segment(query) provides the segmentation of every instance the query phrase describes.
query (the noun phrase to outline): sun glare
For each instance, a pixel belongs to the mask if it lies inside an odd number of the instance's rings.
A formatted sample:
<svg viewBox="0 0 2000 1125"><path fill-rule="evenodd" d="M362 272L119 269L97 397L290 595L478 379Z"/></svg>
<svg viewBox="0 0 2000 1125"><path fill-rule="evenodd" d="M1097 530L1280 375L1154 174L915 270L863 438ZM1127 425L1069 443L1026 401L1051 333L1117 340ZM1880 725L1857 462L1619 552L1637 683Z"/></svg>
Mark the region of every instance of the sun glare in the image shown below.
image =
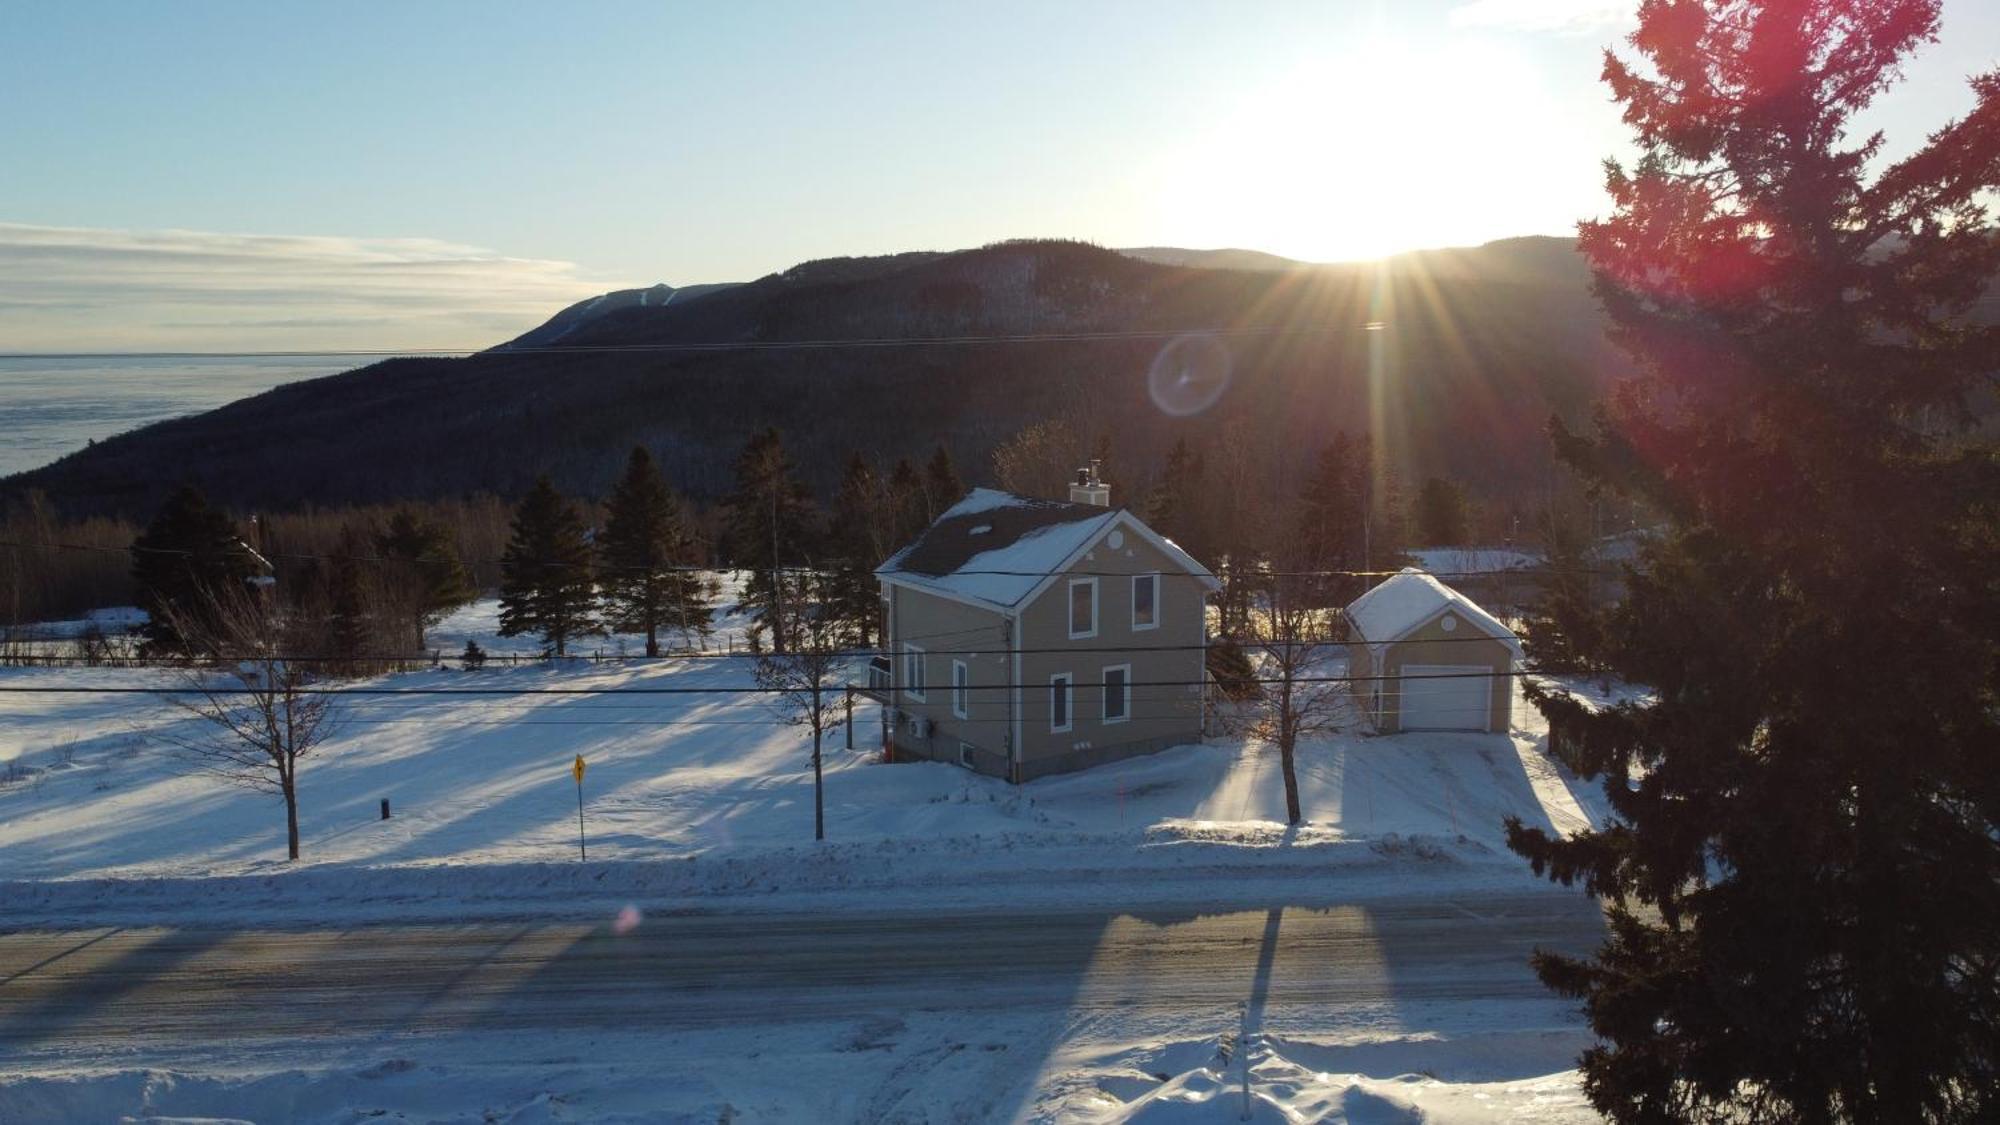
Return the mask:
<svg viewBox="0 0 2000 1125"><path fill-rule="evenodd" d="M1269 82L1220 115L1217 125L1177 153L1158 180L1160 217L1172 240L1186 245L1252 247L1310 260L1363 260L1420 247L1467 244L1535 228L1537 186L1553 147L1546 140L1555 109L1534 71L1501 50L1466 47L1415 51L1394 43L1376 43L1328 58Z"/></svg>

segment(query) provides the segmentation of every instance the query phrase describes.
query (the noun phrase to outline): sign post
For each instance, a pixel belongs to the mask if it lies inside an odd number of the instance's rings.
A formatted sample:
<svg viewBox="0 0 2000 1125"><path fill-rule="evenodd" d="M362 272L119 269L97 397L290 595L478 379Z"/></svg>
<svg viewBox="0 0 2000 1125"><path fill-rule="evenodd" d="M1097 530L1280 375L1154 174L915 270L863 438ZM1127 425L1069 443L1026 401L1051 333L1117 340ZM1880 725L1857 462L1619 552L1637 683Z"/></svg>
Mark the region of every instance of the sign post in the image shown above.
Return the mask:
<svg viewBox="0 0 2000 1125"><path fill-rule="evenodd" d="M583 801L583 782L586 770L586 762L579 753L575 758L572 770L577 789L580 861L587 861L587 848L584 830Z"/></svg>

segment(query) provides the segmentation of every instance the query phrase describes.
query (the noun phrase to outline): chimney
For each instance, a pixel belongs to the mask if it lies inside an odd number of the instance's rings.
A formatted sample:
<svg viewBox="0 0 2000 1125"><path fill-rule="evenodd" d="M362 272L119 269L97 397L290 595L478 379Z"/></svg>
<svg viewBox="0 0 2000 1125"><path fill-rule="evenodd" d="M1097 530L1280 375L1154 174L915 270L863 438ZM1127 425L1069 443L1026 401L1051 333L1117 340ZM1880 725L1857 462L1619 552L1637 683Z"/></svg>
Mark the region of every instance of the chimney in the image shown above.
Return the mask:
<svg viewBox="0 0 2000 1125"><path fill-rule="evenodd" d="M1109 508L1109 487L1101 481L1100 472L1101 460L1092 459L1088 467L1078 469L1068 497L1073 502Z"/></svg>

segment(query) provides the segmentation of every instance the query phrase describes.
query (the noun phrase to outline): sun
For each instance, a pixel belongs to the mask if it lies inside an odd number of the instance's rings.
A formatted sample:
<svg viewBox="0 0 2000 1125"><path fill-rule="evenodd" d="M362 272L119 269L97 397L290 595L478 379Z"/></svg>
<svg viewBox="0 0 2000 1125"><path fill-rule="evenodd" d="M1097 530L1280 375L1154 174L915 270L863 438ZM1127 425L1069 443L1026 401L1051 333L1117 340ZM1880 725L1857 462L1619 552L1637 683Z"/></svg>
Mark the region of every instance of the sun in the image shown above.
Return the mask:
<svg viewBox="0 0 2000 1125"><path fill-rule="evenodd" d="M1552 120L1538 76L1501 51L1467 48L1418 50L1380 41L1336 54L1257 86L1189 144L1171 156L1157 178L1156 211L1171 240L1186 245L1251 247L1313 261L1365 260L1420 247L1466 244L1526 231L1536 204L1537 123Z"/></svg>

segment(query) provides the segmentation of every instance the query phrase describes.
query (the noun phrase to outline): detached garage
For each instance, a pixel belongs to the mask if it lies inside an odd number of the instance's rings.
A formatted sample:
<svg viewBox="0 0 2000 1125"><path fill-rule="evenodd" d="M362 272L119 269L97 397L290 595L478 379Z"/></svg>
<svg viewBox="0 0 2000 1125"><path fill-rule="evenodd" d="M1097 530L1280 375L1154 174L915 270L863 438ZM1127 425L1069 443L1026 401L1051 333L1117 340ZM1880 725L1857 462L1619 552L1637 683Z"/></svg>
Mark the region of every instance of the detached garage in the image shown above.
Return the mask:
<svg viewBox="0 0 2000 1125"><path fill-rule="evenodd" d="M1365 593L1344 610L1350 632L1350 674L1357 678L1351 686L1380 733L1426 730L1505 731L1510 724L1514 696L1512 670L1522 651L1513 632L1463 595L1416 568L1408 568Z"/></svg>

